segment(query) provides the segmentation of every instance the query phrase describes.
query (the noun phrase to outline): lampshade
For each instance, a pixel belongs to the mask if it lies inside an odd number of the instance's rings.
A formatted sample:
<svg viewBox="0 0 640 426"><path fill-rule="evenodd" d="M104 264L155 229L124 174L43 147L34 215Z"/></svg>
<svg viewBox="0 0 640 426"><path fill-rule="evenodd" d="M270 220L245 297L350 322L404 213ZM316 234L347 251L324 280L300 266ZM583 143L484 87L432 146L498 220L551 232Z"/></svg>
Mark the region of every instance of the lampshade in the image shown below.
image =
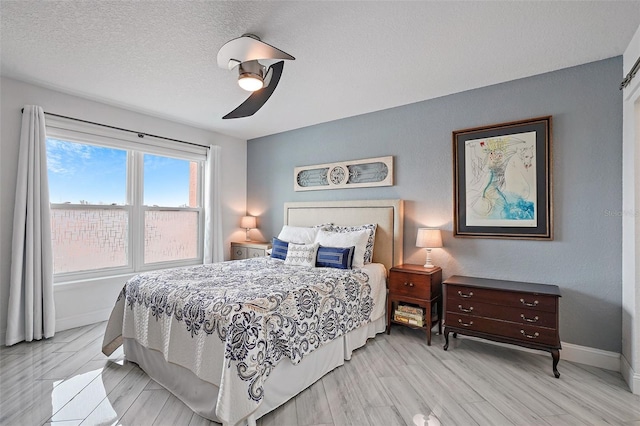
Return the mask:
<svg viewBox="0 0 640 426"><path fill-rule="evenodd" d="M262 77L256 74L250 73L244 73L239 75L238 79L238 83L241 88L245 90L253 92L263 88L264 84Z"/></svg>
<svg viewBox="0 0 640 426"><path fill-rule="evenodd" d="M441 233L440 229L434 228L419 228L417 233L416 244L417 247L430 248L439 248L443 247Z"/></svg>
<svg viewBox="0 0 640 426"><path fill-rule="evenodd" d="M240 226L241 228L250 229L255 229L257 226L256 221L256 217L252 216L243 216L241 220Z"/></svg>

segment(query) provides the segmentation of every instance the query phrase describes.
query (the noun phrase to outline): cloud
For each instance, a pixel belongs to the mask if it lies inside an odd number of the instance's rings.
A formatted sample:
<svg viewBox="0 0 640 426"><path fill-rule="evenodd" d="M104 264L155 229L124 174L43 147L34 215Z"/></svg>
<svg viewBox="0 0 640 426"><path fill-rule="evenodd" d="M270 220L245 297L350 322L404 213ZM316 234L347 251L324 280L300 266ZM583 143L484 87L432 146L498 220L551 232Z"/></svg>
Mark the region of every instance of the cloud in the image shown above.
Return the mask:
<svg viewBox="0 0 640 426"><path fill-rule="evenodd" d="M85 163L91 160L94 148L90 146L51 138L48 138L46 146L47 156L47 167L49 172L60 174L73 174Z"/></svg>

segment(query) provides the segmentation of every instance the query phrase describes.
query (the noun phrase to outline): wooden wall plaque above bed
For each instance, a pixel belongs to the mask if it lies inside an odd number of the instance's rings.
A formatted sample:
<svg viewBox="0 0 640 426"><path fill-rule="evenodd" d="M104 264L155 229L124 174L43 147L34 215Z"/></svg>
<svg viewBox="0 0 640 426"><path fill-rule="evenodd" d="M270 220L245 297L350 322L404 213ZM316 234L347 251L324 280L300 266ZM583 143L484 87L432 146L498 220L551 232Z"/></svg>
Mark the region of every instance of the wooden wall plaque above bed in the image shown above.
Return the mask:
<svg viewBox="0 0 640 426"><path fill-rule="evenodd" d="M393 186L393 156L380 157L324 164L304 166L294 168L294 191L304 191L338 189L366 187Z"/></svg>

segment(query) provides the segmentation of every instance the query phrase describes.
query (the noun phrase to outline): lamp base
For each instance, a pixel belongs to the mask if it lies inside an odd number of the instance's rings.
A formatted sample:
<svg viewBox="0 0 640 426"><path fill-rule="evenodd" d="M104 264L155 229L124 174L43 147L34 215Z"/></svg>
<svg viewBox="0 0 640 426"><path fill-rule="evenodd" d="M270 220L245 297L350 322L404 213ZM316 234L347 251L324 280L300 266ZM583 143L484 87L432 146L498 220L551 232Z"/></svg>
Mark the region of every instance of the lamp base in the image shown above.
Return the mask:
<svg viewBox="0 0 640 426"><path fill-rule="evenodd" d="M431 248L426 248L427 255L426 257L426 261L424 265L424 268L431 269L436 268L436 265L433 264L431 260Z"/></svg>

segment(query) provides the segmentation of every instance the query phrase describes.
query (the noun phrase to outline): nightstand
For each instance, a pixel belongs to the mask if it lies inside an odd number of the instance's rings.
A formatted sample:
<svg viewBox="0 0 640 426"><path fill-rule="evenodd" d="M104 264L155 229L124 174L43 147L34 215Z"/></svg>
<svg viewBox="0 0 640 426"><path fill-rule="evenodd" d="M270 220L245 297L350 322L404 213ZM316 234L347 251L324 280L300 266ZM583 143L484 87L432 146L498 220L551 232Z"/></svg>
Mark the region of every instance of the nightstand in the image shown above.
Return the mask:
<svg viewBox="0 0 640 426"><path fill-rule="evenodd" d="M267 255L266 251L272 247L271 242L249 241L243 242L231 242L231 259L234 260L246 259L258 257L262 257Z"/></svg>
<svg viewBox="0 0 640 426"><path fill-rule="evenodd" d="M387 319L387 334L390 333L391 324L399 324L411 327L425 329L427 336L427 344L431 345L431 332L434 322L438 322L438 332L442 333L442 292L441 288L442 274L442 269L438 267L432 268L426 268L420 265L404 264L390 268L388 286ZM419 307L423 309L424 315L423 325L416 325L394 319L394 314L398 306L403 304L408 307Z"/></svg>

